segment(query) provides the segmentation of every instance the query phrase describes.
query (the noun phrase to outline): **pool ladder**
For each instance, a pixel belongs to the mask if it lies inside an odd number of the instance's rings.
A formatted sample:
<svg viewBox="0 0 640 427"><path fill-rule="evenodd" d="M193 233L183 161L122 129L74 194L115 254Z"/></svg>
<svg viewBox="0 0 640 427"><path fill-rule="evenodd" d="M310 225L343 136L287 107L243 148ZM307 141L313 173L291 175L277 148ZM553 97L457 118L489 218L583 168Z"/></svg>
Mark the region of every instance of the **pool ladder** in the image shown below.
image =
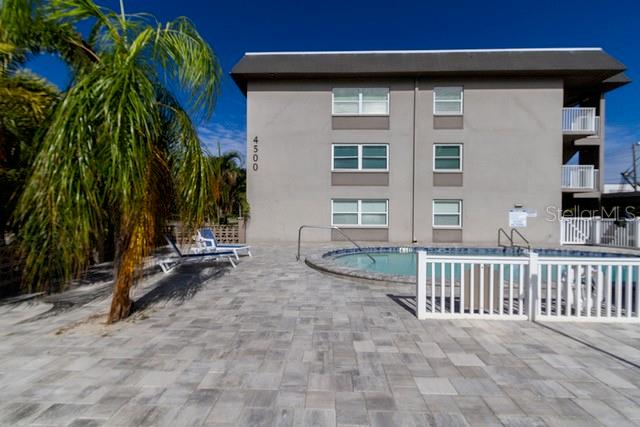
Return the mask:
<svg viewBox="0 0 640 427"><path fill-rule="evenodd" d="M301 240L302 230L305 228L320 229L328 229L335 230L338 232L362 252L364 250L337 226L325 226L307 225L303 225L299 227L298 234L297 251L296 260L300 261L300 256ZM363 252L366 255L370 258L373 263L376 263L375 259L367 252Z"/></svg>
<svg viewBox="0 0 640 427"><path fill-rule="evenodd" d="M501 247L515 249L527 249L530 253L531 249L531 245L528 239L526 239L516 228L511 228L509 234L502 228L498 228L498 246ZM519 244L514 243L514 233L526 244L526 246ZM501 238L503 236L507 239L509 244L501 244Z"/></svg>

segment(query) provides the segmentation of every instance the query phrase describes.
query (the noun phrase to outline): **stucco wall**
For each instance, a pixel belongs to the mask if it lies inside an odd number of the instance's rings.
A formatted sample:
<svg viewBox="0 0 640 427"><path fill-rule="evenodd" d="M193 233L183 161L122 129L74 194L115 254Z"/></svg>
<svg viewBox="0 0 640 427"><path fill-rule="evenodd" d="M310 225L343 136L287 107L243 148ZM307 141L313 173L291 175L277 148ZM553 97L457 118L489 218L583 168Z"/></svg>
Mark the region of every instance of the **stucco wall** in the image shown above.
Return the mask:
<svg viewBox="0 0 640 427"><path fill-rule="evenodd" d="M518 204L538 211L538 218L529 218L527 228L521 232L535 242L559 243L559 224L544 221L546 206L561 206L561 192L560 179L562 160L561 112L563 100L562 82L558 80L530 81L443 80L439 81L419 81L417 116L426 118L417 122L417 135L416 160L425 167L416 168L416 238L420 241L431 240L432 199L463 199L463 241L497 243L497 228L508 228L508 210ZM460 187L432 187L432 143L463 142L463 171L464 185ZM463 130L433 129L431 117L433 113L433 86L464 85L464 101Z"/></svg>
<svg viewBox="0 0 640 427"><path fill-rule="evenodd" d="M247 95L247 145L248 195L252 210L247 230L247 241L294 241L297 237L297 229L301 224L330 225L330 199L335 198L389 198L389 240L395 242L411 242L411 193L413 177L413 125L414 79L395 79L382 81L258 81L249 83ZM508 227L507 211L516 203L538 210L538 218L531 218L525 234L536 242L558 243L558 224L544 221L545 207L561 203L560 176L562 161L561 111L563 94L561 80L530 81L516 80L491 81L466 79L451 81L420 80L418 84L416 118L416 201L415 238L422 242L432 241L431 204L433 198L460 198L464 201L462 241L495 244L497 227ZM389 186L331 186L331 143L389 143ZM332 129L331 88L338 87L390 87L390 117L388 130ZM432 144L438 142L462 142L464 146L464 185L460 187L432 187ZM463 129L433 129L433 85L464 85L464 106ZM332 237L330 231L309 231L304 240L326 241ZM258 171L253 171L254 137L258 137Z"/></svg>

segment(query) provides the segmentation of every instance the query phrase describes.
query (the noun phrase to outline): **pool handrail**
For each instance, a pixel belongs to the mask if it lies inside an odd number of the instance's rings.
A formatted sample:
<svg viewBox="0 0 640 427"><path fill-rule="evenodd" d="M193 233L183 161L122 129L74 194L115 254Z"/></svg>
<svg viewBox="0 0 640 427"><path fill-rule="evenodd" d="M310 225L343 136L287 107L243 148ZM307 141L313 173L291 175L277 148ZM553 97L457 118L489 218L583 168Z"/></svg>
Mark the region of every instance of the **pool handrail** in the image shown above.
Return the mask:
<svg viewBox="0 0 640 427"><path fill-rule="evenodd" d="M501 247L515 249L513 248L527 249L530 253L531 249L531 245L528 239L525 238L521 232L514 228L511 228L509 234L502 228L498 228L498 246ZM514 243L514 233L518 235L522 241L526 242L526 246L521 245ZM503 235L508 239L509 245L501 243L501 238Z"/></svg>
<svg viewBox="0 0 640 427"><path fill-rule="evenodd" d="M513 241L512 239L503 228L499 228L498 231L498 246L506 248L513 247ZM504 235L509 241L509 246L505 244L501 244L501 236Z"/></svg>
<svg viewBox="0 0 640 427"><path fill-rule="evenodd" d="M337 226L327 226L307 225L303 225L299 227L298 234L297 251L296 260L300 261L301 237L301 233L304 228L323 229L329 229L338 231L339 233L355 246L363 253L369 257L373 263L376 263L375 259L368 253L363 251L362 247L360 246L354 241Z"/></svg>
<svg viewBox="0 0 640 427"><path fill-rule="evenodd" d="M513 247L519 247L524 249L524 247L520 245L514 244L514 233L518 235L526 244L526 247L530 253L531 249L531 245L528 239L525 238L522 233L515 228L512 228L510 232L510 238L512 246Z"/></svg>

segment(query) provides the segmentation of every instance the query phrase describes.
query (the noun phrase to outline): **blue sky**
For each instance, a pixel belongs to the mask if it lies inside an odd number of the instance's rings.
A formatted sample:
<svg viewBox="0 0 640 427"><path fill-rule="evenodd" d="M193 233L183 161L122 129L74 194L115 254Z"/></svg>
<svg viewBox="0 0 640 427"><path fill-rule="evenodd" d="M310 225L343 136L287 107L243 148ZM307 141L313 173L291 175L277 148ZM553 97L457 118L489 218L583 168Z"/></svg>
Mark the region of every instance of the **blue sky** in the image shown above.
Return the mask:
<svg viewBox="0 0 640 427"><path fill-rule="evenodd" d="M607 182L619 182L619 172L629 166L631 161L630 145L640 139L640 1L627 0L611 2L558 0L520 1L458 1L454 2L404 1L345 1L327 0L310 2L294 1L243 1L217 2L201 0L166 1L162 0L124 0L127 12L149 12L163 22L182 15L189 17L213 47L219 57L225 72L221 95L211 122L199 124L199 131L204 144L215 153L219 141L223 151L233 149L245 153L245 99L227 74L235 63L247 51L441 49L559 47L602 47L625 64L634 83L607 94L606 176ZM45 56L32 61L32 69L47 77L63 89L66 84L68 71L56 60ZM112 0L97 0L99 4L115 8L119 2Z"/></svg>

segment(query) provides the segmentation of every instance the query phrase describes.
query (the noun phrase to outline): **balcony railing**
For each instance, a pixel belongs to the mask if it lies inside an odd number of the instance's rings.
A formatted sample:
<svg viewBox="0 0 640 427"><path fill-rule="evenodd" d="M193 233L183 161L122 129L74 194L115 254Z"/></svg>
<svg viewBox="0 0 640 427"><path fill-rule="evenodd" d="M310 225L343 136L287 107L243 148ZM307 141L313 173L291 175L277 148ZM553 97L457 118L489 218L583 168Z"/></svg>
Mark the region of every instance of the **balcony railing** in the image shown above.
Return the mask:
<svg viewBox="0 0 640 427"><path fill-rule="evenodd" d="M592 165L562 165L562 176L561 185L563 189L584 190L596 190L598 183L598 170Z"/></svg>
<svg viewBox="0 0 640 427"><path fill-rule="evenodd" d="M596 115L596 109L591 107L589 108L573 107L571 108L563 108L563 121L562 119L563 132L568 133L589 134L593 134L597 133L598 127L598 119Z"/></svg>

